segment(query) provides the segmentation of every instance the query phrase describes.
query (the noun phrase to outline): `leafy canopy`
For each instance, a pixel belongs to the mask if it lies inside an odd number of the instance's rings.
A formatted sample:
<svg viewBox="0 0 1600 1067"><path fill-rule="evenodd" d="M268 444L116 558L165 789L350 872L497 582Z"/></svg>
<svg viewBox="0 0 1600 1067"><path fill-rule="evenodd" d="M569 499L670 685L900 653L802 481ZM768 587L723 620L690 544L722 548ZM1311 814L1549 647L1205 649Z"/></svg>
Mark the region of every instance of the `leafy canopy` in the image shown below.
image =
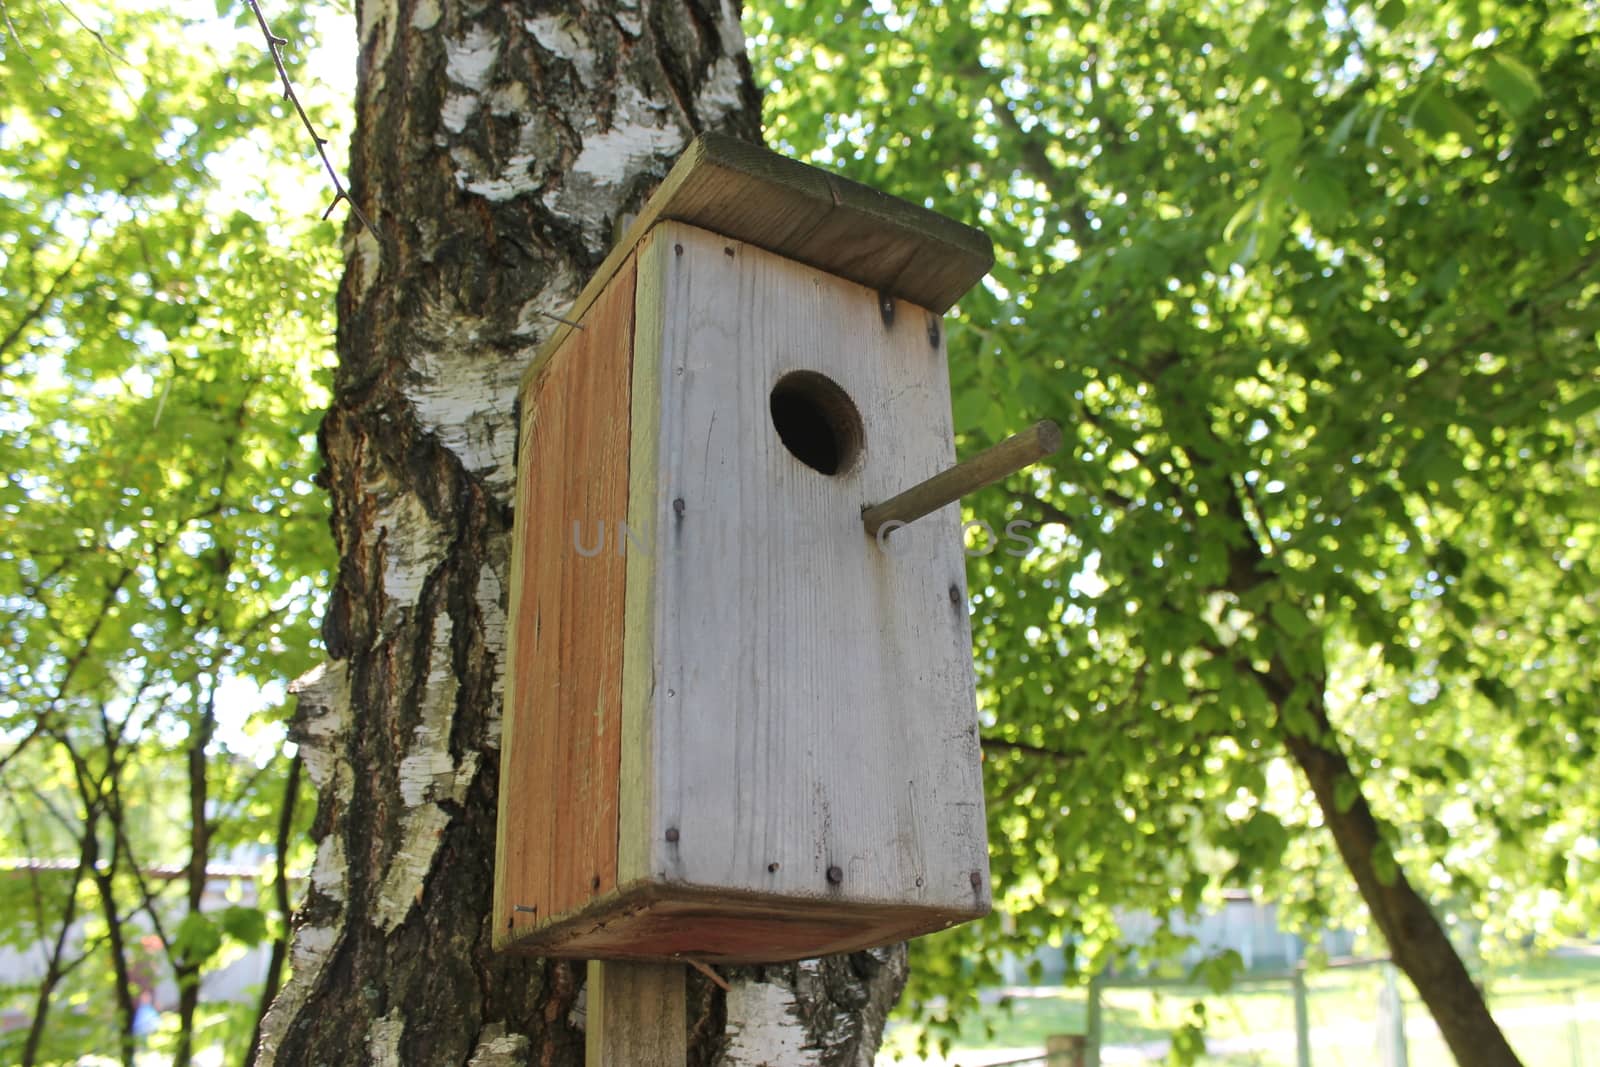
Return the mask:
<svg viewBox="0 0 1600 1067"><path fill-rule="evenodd" d="M41 1025L0 1034L0 1059L54 1061L117 1048L130 1025L126 998L145 974L184 986L285 926L268 893L279 813L286 801L282 683L308 668L317 645L317 601L329 561L323 494L313 485L316 412L325 404L337 249L333 224L316 222L305 184L316 179L275 96L275 76L258 39L231 25L158 6L6 0L0 55L0 448L6 456L0 490L5 536L0 547L0 772L5 803L0 819L0 943L49 955L49 972L5 993L5 1007ZM234 886L234 907L202 913L194 905L207 863L227 860L260 870L259 897Z"/></svg>
<svg viewBox="0 0 1600 1067"><path fill-rule="evenodd" d="M1319 733L1309 709L1321 703L1359 778L1342 785L1339 806L1363 795L1379 817L1388 851L1372 858L1380 879L1402 866L1464 940L1492 946L1592 930L1600 912L1600 775L1595 774L1596 645L1600 638L1596 223L1600 218L1600 16L1591 4L1117 0L1053 5L1031 0L782 4L757 0L746 14L774 143L987 229L999 256L989 282L963 300L950 342L956 421L972 450L1045 415L1072 429L1053 464L967 502L996 531L1015 519L1037 523L1038 547L1020 560L997 550L970 562L994 861L1003 917L918 944L911 999L923 1005L999 976L973 949L1062 944L1086 973L1119 957L1118 910L1197 909L1222 886L1247 886L1291 905L1304 923L1365 921L1320 827L1327 820L1284 755L1284 737ZM1183 947L1159 935L1146 958Z"/></svg>

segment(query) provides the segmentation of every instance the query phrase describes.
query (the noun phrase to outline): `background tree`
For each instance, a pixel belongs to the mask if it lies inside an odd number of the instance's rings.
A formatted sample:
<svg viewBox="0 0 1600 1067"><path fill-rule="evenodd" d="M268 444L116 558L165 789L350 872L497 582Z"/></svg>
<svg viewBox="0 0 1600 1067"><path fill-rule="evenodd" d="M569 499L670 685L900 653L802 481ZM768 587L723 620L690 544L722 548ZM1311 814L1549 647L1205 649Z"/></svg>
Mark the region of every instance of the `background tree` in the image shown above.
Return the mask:
<svg viewBox="0 0 1600 1067"><path fill-rule="evenodd" d="M348 229L333 403L320 431L340 567L323 628L330 664L303 686L295 736L320 795L312 885L294 942L293 973L263 1027L262 1062L581 1063L583 967L490 952L491 880L514 462L540 463L539 455L515 457L515 388L531 356L604 256L619 222L637 207L696 131L713 128L758 138L758 113L735 6L704 3L441 4L433 0L362 0L352 190L377 230ZM694 1062L867 1064L904 975L903 952L891 951L737 974L730 994L697 980L689 1010Z"/></svg>
<svg viewBox="0 0 1600 1067"><path fill-rule="evenodd" d="M1220 885L1249 885L1296 906L1305 922L1350 916L1351 887L1463 1064L1513 1060L1445 933L1470 923L1495 939L1592 931L1595 920L1595 573L1600 467L1595 448L1599 61L1592 4L1224 2L956 3L757 7L751 14L773 135L786 146L986 227L1001 251L988 291L963 301L964 329L951 331L958 422L976 446L1047 414L1077 433L1054 466L974 505L996 530L1015 518L1044 523L1041 548L1020 561L997 552L976 561L973 585L997 874L1014 927L959 932L916 955L916 996L959 991L971 942L1020 949L1063 938L1086 972L1117 959L1115 909L1195 909ZM1332 843L1344 876L1324 862Z"/></svg>
<svg viewBox="0 0 1600 1067"><path fill-rule="evenodd" d="M3 443L0 662L0 943L41 960L38 979L4 991L3 1010L28 1022L0 1031L0 1061L32 1065L111 1051L132 1064L138 999L155 985L177 987L171 1015L152 1043L187 1064L198 1034L244 1058L256 1006L201 1003L201 978L266 938L281 948L287 932L286 865L306 859L290 757L283 753L282 678L306 669L315 639L315 586L329 554L319 528L325 509L312 484L314 411L322 395L332 276L331 227L299 225L300 211L269 191L295 187L300 164L257 120L272 105L272 74L261 53L202 23L157 10L9 0L0 44L0 439ZM211 865L220 859L255 869L255 896L202 913ZM249 169L259 185L230 181Z"/></svg>

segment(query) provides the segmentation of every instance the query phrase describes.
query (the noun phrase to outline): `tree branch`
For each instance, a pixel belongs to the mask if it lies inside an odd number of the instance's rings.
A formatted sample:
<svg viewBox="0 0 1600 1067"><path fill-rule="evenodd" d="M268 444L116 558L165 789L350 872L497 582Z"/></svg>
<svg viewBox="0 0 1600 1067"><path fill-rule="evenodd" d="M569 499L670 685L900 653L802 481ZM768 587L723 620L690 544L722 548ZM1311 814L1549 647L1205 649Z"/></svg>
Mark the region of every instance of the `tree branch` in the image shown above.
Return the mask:
<svg viewBox="0 0 1600 1067"><path fill-rule="evenodd" d="M22 1067L31 1067L36 1062L55 988L66 973L61 964L68 936L76 921L78 887L84 875L94 864L96 844L91 828L85 827L88 831L80 842L80 853L77 865L71 877L61 921L48 960L45 974L41 980L36 997L34 1015L25 1041L21 1059Z"/></svg>
<svg viewBox="0 0 1600 1067"><path fill-rule="evenodd" d="M144 110L138 98L130 90L117 71L116 63L128 64L126 60L110 47L103 34L90 26L63 0L55 0L67 15L95 40L100 50L108 72L130 102L139 118L159 138L163 132Z"/></svg>
<svg viewBox="0 0 1600 1067"><path fill-rule="evenodd" d="M293 825L303 760L298 750L291 759L286 778L275 839L274 876L275 901L282 925L279 935L273 941L266 978L263 986L246 1061L246 1067L253 1067L257 1061L263 1022L280 986L291 932L290 921L292 910L288 880L288 852L292 842Z"/></svg>
<svg viewBox="0 0 1600 1067"><path fill-rule="evenodd" d="M341 200L349 203L352 213L376 238L380 233L347 191L326 152L327 140L319 135L294 90L279 49L289 43L287 38L279 37L272 32L257 0L247 0L267 43L268 49L281 80L283 97L291 103L312 141L335 190L335 198L324 213L323 218L328 218Z"/></svg>
<svg viewBox="0 0 1600 1067"><path fill-rule="evenodd" d="M985 750L1010 752L1036 758L1047 759L1062 765L1070 765L1088 756L1087 751L1053 749L1022 742L986 737L981 739L981 747Z"/></svg>
<svg viewBox="0 0 1600 1067"><path fill-rule="evenodd" d="M93 227L100 217L96 215L89 223L84 238L71 262L55 275L45 290L14 324L0 340L0 373L6 369L9 352L26 329L43 315L63 283L79 265L92 241Z"/></svg>

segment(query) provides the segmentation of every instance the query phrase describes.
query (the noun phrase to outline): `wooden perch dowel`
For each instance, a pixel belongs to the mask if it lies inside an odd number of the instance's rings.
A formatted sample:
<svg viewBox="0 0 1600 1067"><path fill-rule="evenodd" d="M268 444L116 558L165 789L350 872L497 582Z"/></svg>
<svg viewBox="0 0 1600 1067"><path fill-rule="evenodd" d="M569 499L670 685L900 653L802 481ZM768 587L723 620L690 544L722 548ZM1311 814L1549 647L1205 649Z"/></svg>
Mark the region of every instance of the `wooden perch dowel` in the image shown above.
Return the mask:
<svg viewBox="0 0 1600 1067"><path fill-rule="evenodd" d="M1061 429L1054 421L1044 420L1025 430L881 503L863 508L862 516L866 533L875 538L888 523L908 524L1028 466L1057 450L1063 441Z"/></svg>

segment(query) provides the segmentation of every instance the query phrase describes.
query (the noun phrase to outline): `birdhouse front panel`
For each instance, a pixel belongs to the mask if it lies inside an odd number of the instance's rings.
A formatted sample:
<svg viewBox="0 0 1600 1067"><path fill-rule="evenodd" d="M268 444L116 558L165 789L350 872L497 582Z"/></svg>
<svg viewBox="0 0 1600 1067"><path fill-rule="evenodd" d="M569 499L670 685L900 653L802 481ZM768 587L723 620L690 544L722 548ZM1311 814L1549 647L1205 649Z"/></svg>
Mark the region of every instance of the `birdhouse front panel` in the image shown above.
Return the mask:
<svg viewBox="0 0 1600 1067"><path fill-rule="evenodd" d="M665 271L659 361L660 419L653 547L655 574L651 756L647 856L625 856L629 876L823 905L855 904L924 909L927 926L987 911L989 888L962 541L955 506L879 541L862 533L861 509L952 464L953 438L942 329L933 313L736 241L678 224L659 226L652 240Z"/></svg>
<svg viewBox="0 0 1600 1067"><path fill-rule="evenodd" d="M941 311L962 273L926 260L946 245L886 221L881 195L816 180L817 171L748 147L709 146L704 157L676 168L629 240L610 260L524 384L494 920L497 943L549 956L773 962L886 944L987 913L990 891L962 541L955 504L881 538L864 533L861 510L949 467L955 458ZM760 198L785 238L762 247ZM895 278L911 278L933 310L896 291Z"/></svg>

